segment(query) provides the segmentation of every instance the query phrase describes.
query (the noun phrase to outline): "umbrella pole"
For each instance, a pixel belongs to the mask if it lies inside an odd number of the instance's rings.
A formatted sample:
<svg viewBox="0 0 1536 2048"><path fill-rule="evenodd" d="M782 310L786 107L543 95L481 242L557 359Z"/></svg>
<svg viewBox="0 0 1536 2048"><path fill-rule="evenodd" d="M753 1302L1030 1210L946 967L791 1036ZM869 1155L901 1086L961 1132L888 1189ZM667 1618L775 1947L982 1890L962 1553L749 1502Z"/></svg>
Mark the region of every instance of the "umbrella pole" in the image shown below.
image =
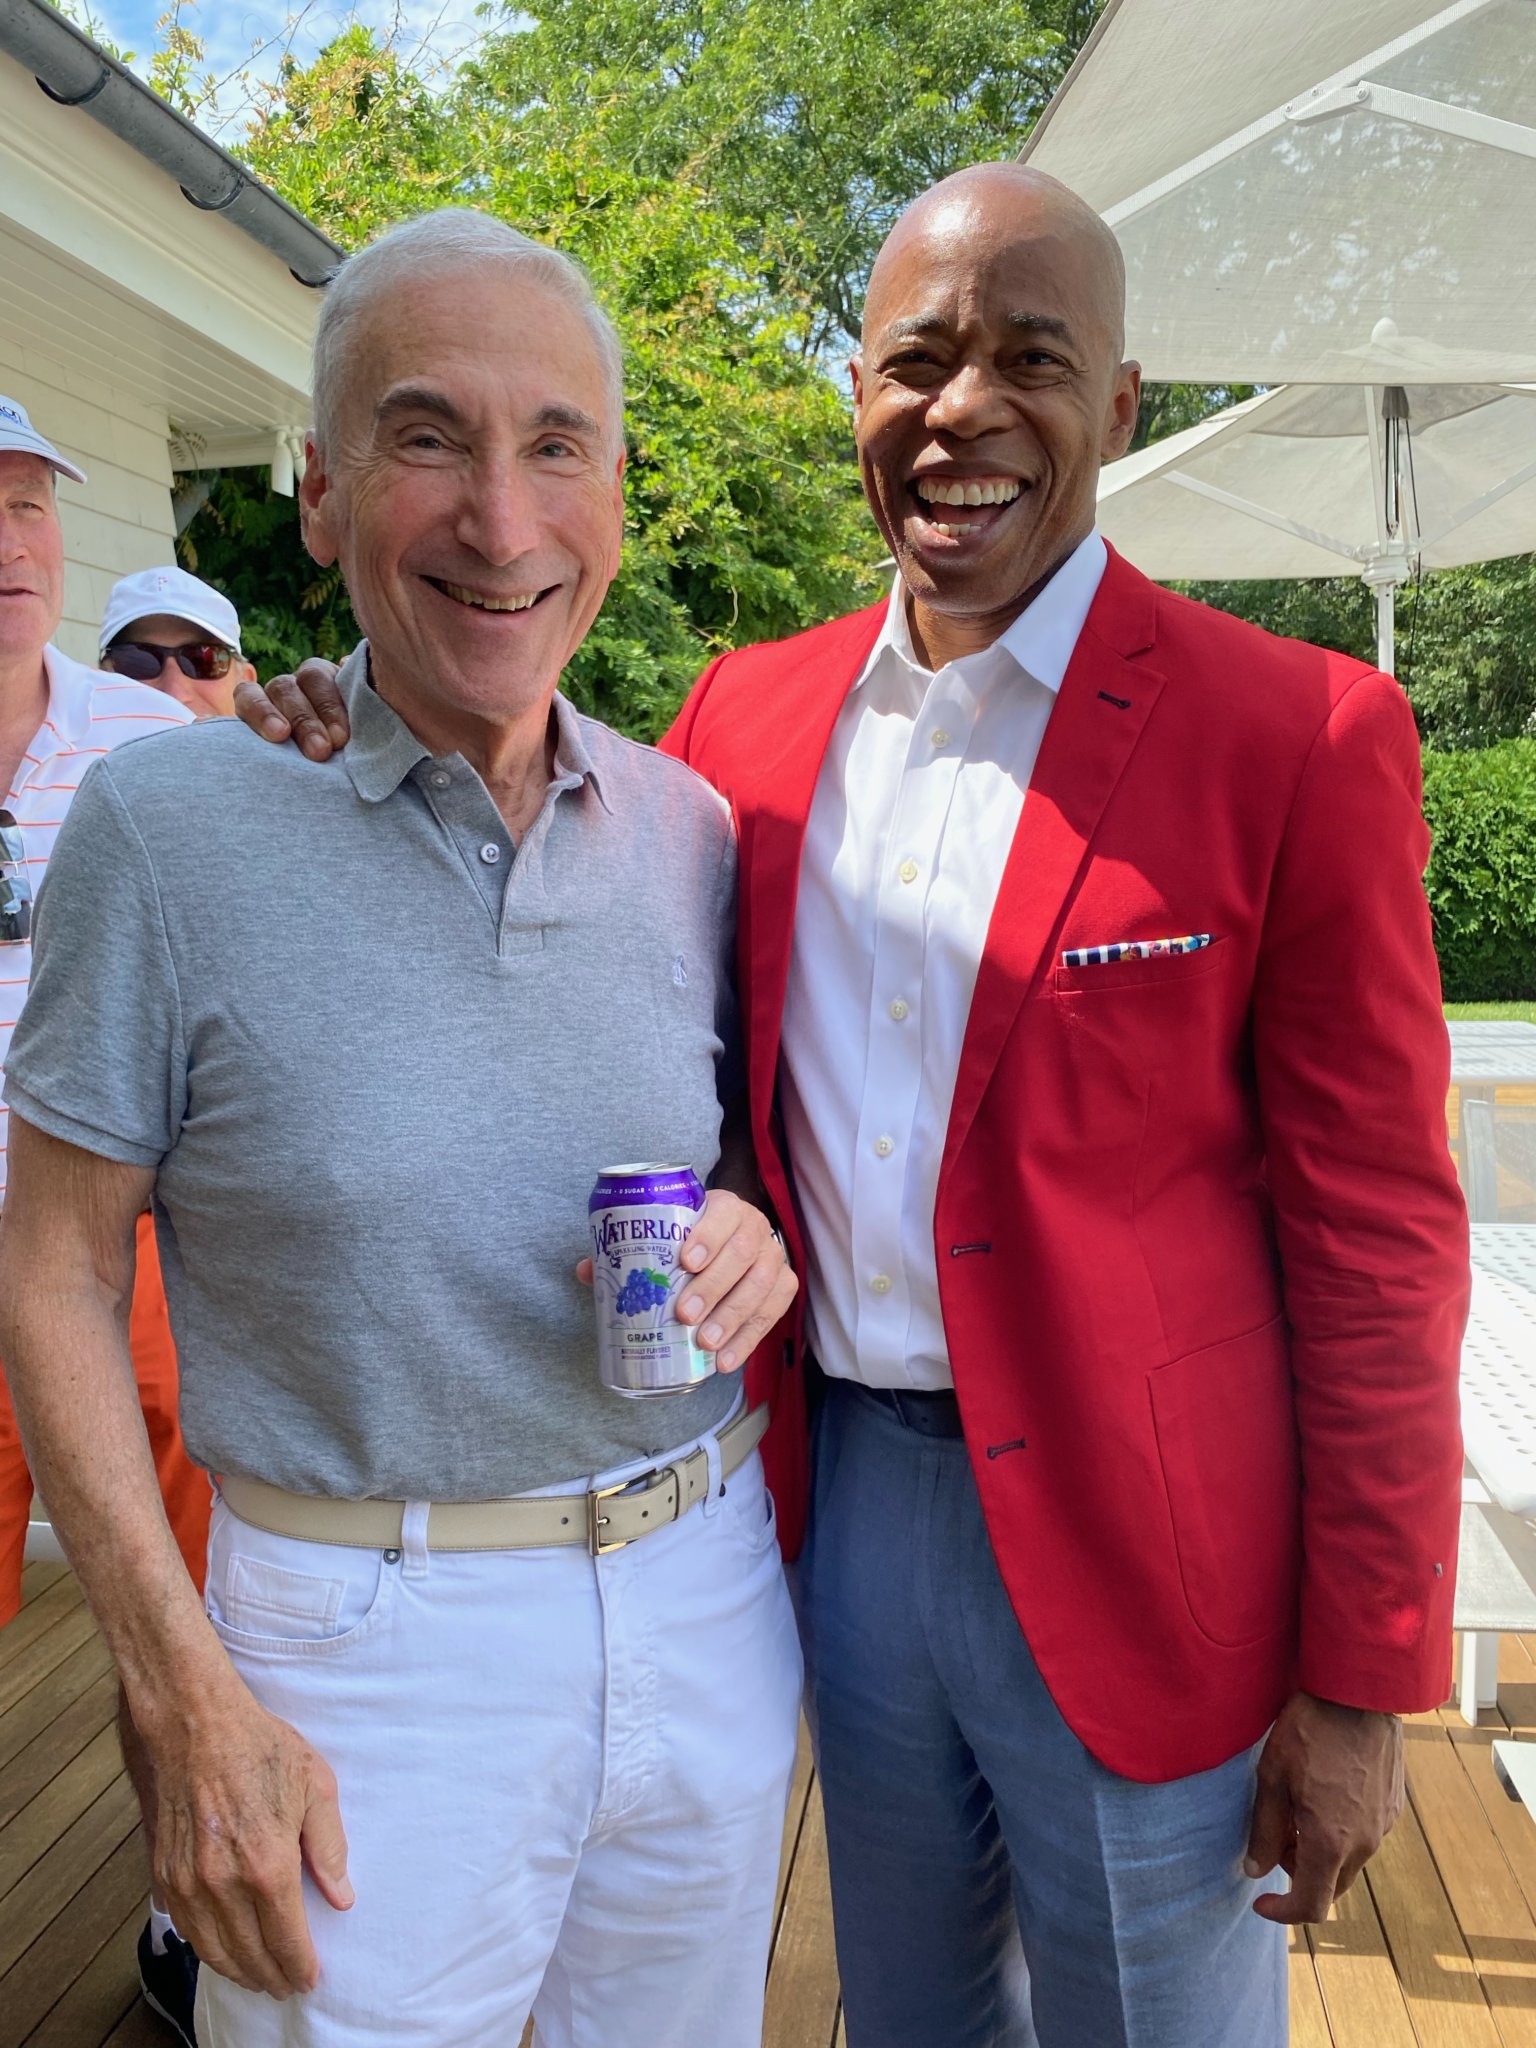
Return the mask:
<svg viewBox="0 0 1536 2048"><path fill-rule="evenodd" d="M1395 583L1382 581L1376 588L1377 640L1377 666L1385 674L1394 676Z"/></svg>

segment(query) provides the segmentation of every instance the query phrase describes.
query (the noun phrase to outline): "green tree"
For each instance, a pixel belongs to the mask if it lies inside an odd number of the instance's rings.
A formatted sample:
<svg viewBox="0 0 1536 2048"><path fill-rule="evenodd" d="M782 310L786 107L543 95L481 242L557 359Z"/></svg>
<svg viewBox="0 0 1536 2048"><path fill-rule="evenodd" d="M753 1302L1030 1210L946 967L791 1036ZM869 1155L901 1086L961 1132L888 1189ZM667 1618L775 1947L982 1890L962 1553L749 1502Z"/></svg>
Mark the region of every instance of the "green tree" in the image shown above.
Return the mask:
<svg viewBox="0 0 1536 2048"><path fill-rule="evenodd" d="M872 18L837 0L549 0L513 13L448 93L434 96L365 29L352 27L305 70L290 64L243 150L253 169L347 247L394 219L436 204L474 203L582 259L622 330L628 365L629 526L621 575L566 681L577 701L641 737L659 734L696 671L720 648L791 633L878 595L881 544L861 500L837 359L856 330L869 261L897 211L929 180L976 158L1011 154L1041 107L1095 10L1086 0L1004 0L985 10L944 0L896 0ZM266 596L260 658L269 673L309 636L346 633L341 596L302 560L275 561L298 544L294 508L238 480L222 479L184 537L184 552L218 582L242 578Z"/></svg>

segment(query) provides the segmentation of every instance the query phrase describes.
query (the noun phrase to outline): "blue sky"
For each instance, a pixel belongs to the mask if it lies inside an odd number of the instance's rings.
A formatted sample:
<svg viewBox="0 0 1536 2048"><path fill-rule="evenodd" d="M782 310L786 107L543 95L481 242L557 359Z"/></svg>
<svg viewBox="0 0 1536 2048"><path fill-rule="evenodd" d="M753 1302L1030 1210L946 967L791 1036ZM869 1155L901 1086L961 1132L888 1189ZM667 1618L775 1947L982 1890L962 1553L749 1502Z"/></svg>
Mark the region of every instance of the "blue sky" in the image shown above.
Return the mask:
<svg viewBox="0 0 1536 2048"><path fill-rule="evenodd" d="M364 0L352 7L332 0L201 0L183 7L183 22L204 40L209 68L219 83L217 107L199 115L200 125L226 142L236 138L263 83L272 80L286 49L304 63L353 20L362 20L395 44L405 59L428 71L464 53L507 15L499 5L481 9L474 0ZM171 0L76 0L69 10L81 21L89 13L105 39L146 61L156 42L156 22L166 11Z"/></svg>

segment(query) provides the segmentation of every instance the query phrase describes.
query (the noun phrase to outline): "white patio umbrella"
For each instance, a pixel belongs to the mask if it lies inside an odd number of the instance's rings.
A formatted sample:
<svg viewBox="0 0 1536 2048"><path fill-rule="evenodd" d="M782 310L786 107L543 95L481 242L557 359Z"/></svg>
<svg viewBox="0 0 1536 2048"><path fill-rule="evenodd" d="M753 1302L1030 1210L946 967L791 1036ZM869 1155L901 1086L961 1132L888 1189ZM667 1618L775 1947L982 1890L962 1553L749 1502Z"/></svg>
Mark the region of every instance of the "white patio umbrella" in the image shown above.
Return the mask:
<svg viewBox="0 0 1536 2048"><path fill-rule="evenodd" d="M1129 293L1128 347L1150 377L1217 383L1523 383L1536 380L1536 0L1112 0L1022 154L1064 180L1106 216L1125 248Z"/></svg>
<svg viewBox="0 0 1536 2048"><path fill-rule="evenodd" d="M1394 591L1418 569L1448 567L1536 549L1536 386L1437 385L1285 386L1251 399L1110 465L1102 473L1097 504L1100 529L1139 569L1163 580L1339 576L1355 568L1376 594L1379 666L1392 672Z"/></svg>

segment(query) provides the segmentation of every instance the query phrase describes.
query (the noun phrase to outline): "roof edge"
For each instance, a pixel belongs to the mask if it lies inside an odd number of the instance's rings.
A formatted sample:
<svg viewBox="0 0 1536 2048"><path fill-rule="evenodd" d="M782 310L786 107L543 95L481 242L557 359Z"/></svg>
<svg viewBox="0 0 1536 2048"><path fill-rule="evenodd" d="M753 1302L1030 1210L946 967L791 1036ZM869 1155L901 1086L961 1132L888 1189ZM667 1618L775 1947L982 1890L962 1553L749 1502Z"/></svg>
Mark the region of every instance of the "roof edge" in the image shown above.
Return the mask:
<svg viewBox="0 0 1536 2048"><path fill-rule="evenodd" d="M176 182L188 202L201 210L219 213L285 264L298 282L314 289L326 284L347 253L45 0L0 0L0 50L30 70L43 92L61 106L85 112Z"/></svg>

